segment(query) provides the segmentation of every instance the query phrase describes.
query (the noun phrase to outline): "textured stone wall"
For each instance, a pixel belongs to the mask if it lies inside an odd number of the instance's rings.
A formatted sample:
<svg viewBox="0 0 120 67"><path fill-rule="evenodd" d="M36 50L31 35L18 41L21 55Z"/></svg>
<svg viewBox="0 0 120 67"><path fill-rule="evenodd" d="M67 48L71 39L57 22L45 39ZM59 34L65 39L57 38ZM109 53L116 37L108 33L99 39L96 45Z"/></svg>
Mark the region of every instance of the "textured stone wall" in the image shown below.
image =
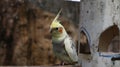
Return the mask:
<svg viewBox="0 0 120 67"><path fill-rule="evenodd" d="M78 2L74 2L62 0L57 1L59 0L29 0L29 2L31 2L36 5L39 6L39 7L44 9L53 13L56 13L56 15L61 8L63 9L61 16L63 16L74 22L74 24L78 26L79 22L79 17L80 9L79 11L80 3Z"/></svg>
<svg viewBox="0 0 120 67"><path fill-rule="evenodd" d="M47 65L53 65L60 64L60 60L56 58L53 54L52 49L51 38L49 30L51 22L52 22L56 15L52 13L42 9L38 6L33 3L36 1L31 2L27 0L1 0L0 3L0 9L1 7L0 14L0 66L2 65L7 66L5 65L18 66L30 66ZM77 38L77 35L76 30L77 30L75 26L71 23L70 23L71 21L66 19L62 17L60 18L59 18L62 22L62 23L67 31L72 37L76 42Z"/></svg>
<svg viewBox="0 0 120 67"><path fill-rule="evenodd" d="M82 31L84 31L87 36L87 37L89 44L91 52L90 56L84 54L82 60L82 67L119 67L120 63L119 59L120 59L119 52L115 52L119 54L115 54L111 52L109 52L111 53L104 51L108 49L108 45L113 44L112 41L114 38L115 37L119 37L117 38L120 39L120 18L119 20L120 16L120 0L82 0L80 6L80 23L79 27L80 26ZM114 60L113 62L112 58L114 56L115 56L119 57L118 60ZM87 56L91 57L92 55L92 58L88 59L85 57L84 56L84 55ZM114 47L120 45L118 40L118 45L111 45L114 46L113 48L115 49ZM104 50L102 51L100 53L100 50ZM107 49L106 47L107 45Z"/></svg>

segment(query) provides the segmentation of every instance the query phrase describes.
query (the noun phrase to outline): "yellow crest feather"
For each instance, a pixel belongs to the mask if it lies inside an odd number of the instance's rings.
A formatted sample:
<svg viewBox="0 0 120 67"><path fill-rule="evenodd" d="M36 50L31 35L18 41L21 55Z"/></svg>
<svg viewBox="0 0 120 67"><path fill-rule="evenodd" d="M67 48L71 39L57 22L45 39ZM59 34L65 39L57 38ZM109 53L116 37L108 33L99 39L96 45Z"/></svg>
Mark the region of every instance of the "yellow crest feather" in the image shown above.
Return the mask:
<svg viewBox="0 0 120 67"><path fill-rule="evenodd" d="M54 20L52 22L51 26L49 27L53 28L57 27L62 26L59 22L61 22L57 20L59 17L62 10L62 8L58 13Z"/></svg>

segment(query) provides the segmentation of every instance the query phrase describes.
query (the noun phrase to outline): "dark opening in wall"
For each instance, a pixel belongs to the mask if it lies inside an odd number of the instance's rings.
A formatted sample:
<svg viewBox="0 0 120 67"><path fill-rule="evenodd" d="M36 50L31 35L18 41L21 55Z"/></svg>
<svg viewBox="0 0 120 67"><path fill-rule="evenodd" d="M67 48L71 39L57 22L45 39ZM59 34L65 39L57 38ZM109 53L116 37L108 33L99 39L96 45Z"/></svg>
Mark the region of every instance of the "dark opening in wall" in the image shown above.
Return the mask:
<svg viewBox="0 0 120 67"><path fill-rule="evenodd" d="M109 52L113 52L118 53L120 52L120 36L115 36L110 43L108 49Z"/></svg>
<svg viewBox="0 0 120 67"><path fill-rule="evenodd" d="M109 52L116 53L120 52L120 41L119 28L118 29L117 25L114 25L110 27L103 32L100 36L99 44L98 49L99 52Z"/></svg>
<svg viewBox="0 0 120 67"><path fill-rule="evenodd" d="M88 39L85 32L83 31L81 31L80 34L80 47L79 52L83 54L91 54L90 50L90 46L88 42Z"/></svg>

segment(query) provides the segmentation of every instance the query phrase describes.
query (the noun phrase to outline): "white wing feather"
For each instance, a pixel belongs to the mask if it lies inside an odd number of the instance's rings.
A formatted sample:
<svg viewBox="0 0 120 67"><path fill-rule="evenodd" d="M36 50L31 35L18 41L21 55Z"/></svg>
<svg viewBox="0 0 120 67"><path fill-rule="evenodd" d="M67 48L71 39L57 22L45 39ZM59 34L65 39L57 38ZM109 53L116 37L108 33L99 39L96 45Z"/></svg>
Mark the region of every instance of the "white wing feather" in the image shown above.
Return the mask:
<svg viewBox="0 0 120 67"><path fill-rule="evenodd" d="M76 62L77 60L78 62L78 58L75 46L73 42L70 37L67 37L64 42L65 46L65 48L69 56L72 60Z"/></svg>

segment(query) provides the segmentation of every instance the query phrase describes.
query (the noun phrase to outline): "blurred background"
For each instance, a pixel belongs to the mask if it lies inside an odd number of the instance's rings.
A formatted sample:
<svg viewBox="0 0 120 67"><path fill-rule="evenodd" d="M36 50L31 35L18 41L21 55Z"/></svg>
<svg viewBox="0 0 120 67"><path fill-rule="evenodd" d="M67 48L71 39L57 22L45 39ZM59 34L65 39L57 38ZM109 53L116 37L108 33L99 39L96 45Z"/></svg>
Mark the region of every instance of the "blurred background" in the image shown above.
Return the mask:
<svg viewBox="0 0 120 67"><path fill-rule="evenodd" d="M61 61L58 59L53 55L51 47L52 47L51 41L51 37L49 31L49 27L52 21L55 17L58 12L61 8L63 9L61 15L59 19L63 25L64 25L66 30L76 43L77 43L78 32L79 16L79 2L73 2L61 0L1 0L0 3L0 43L0 65L13 65L21 66L25 65L29 66L46 65L51 65L60 64Z"/></svg>

